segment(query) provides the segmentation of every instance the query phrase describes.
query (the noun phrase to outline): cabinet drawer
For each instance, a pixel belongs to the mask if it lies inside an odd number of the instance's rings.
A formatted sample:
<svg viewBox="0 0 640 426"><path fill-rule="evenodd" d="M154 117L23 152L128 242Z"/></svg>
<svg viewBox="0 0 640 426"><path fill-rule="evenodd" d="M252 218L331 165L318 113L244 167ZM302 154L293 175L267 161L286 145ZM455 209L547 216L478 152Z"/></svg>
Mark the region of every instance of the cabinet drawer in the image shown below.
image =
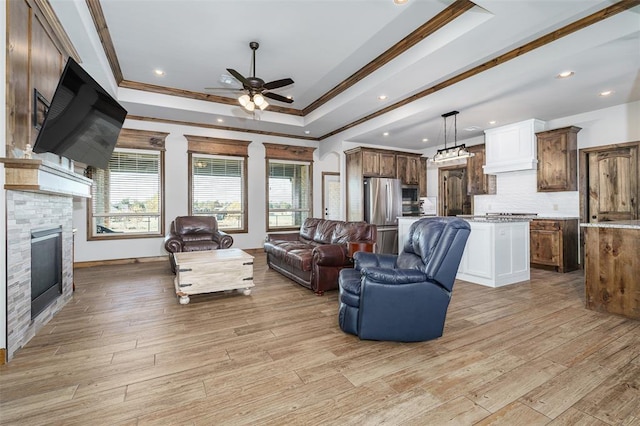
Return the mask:
<svg viewBox="0 0 640 426"><path fill-rule="evenodd" d="M542 230L557 231L561 229L561 225L559 221L545 220L541 220L537 219L530 222L530 230Z"/></svg>

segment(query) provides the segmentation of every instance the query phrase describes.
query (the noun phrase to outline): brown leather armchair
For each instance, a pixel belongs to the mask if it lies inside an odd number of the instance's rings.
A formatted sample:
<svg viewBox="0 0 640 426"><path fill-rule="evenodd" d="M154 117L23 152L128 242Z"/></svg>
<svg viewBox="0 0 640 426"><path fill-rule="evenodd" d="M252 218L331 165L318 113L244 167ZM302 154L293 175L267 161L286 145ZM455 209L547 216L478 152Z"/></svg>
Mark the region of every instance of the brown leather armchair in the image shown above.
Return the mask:
<svg viewBox="0 0 640 426"><path fill-rule="evenodd" d="M173 253L179 252L202 251L231 248L233 241L232 236L218 229L217 221L214 217L208 216L178 216L171 224L169 233L165 237L165 248L169 253L172 271L176 273L176 266Z"/></svg>

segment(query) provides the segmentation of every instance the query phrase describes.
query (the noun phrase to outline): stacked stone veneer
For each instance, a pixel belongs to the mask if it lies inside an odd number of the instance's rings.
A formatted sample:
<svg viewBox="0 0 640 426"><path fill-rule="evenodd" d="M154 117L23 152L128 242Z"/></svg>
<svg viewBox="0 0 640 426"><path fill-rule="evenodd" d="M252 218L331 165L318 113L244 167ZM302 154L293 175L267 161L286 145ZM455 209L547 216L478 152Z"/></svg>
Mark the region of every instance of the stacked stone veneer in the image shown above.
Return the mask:
<svg viewBox="0 0 640 426"><path fill-rule="evenodd" d="M69 196L50 195L43 193L16 191L7 191L7 234L7 342L8 360L12 358L16 351L22 347L71 299L73 290L73 231L72 226L73 198ZM62 226L62 295L49 305L35 318L31 320L31 233L32 229L52 228Z"/></svg>

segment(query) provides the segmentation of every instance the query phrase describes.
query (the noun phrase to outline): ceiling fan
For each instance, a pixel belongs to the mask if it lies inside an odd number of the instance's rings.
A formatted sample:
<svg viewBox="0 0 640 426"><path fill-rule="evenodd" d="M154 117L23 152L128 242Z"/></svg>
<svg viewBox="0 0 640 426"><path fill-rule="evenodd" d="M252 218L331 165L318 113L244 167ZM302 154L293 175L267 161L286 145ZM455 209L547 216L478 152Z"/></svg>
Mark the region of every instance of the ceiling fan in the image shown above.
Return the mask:
<svg viewBox="0 0 640 426"><path fill-rule="evenodd" d="M287 86L295 82L290 78L286 78L265 83L263 79L256 77L255 68L255 58L256 50L260 47L258 42L252 41L249 45L253 52L252 63L252 76L245 77L234 69L227 68L227 71L242 84L245 93L238 98L241 105L248 111L252 111L257 107L263 110L270 104L263 98L268 98L277 101L292 104L293 99L271 92L272 90Z"/></svg>

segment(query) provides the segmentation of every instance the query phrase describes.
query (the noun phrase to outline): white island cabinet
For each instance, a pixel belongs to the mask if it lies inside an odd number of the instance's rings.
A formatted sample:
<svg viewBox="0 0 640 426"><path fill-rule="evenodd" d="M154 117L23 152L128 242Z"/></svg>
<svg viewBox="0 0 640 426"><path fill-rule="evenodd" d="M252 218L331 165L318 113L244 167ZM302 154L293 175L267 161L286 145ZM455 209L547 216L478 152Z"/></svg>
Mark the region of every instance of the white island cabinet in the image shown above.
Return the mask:
<svg viewBox="0 0 640 426"><path fill-rule="evenodd" d="M495 221L470 219L471 232L466 245L456 278L465 281L492 287L497 287L530 280L530 262L529 221L512 219L507 221Z"/></svg>

